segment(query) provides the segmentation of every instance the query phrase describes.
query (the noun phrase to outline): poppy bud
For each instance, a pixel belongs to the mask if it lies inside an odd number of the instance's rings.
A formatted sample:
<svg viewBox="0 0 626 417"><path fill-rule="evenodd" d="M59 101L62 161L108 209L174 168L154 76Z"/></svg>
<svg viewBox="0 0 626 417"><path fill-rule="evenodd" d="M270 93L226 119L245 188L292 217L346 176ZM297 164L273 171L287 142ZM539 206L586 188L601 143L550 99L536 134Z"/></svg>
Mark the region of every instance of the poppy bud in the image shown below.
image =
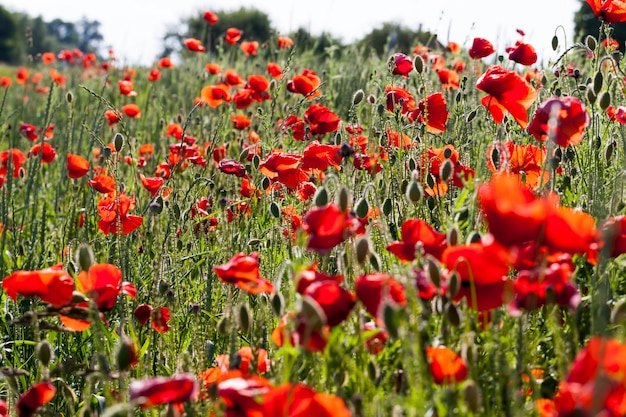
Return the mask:
<svg viewBox="0 0 626 417"><path fill-rule="evenodd" d="M218 333L221 335L227 335L229 331L229 321L227 316L223 316L219 321L217 327Z"/></svg>
<svg viewBox="0 0 626 417"><path fill-rule="evenodd" d="M558 42L558 37L555 35L552 37L551 44L553 51L556 51L558 47L559 41Z"/></svg>
<svg viewBox="0 0 626 417"><path fill-rule="evenodd" d="M94 256L93 252L91 248L88 244L81 244L78 248L76 252L76 258L80 266L83 271L88 271L91 266L93 265L94 261Z"/></svg>
<svg viewBox="0 0 626 417"><path fill-rule="evenodd" d="M355 206L355 211L357 216L361 219L365 219L367 216L369 212L369 206L366 199L364 198L360 198L357 202Z"/></svg>
<svg viewBox="0 0 626 417"><path fill-rule="evenodd" d="M586 89L586 96L588 101L592 104L594 104L597 98L596 94L594 93L593 88L591 85L588 85Z"/></svg>
<svg viewBox="0 0 626 417"><path fill-rule="evenodd" d="M259 168L260 162L260 158L258 154L255 154L252 159L252 164L255 169L255 170ZM265 180L266 178L269 182L269 178L268 177L264 177ZM268 188L269 186L269 185L265 187L263 188Z"/></svg>
<svg viewBox="0 0 626 417"><path fill-rule="evenodd" d="M72 295L71 304L76 304L86 302L88 301L88 298L82 293L78 291L73 291Z"/></svg>
<svg viewBox="0 0 626 417"><path fill-rule="evenodd" d="M380 373L378 368L374 362L370 361L368 364L368 375L372 381L376 381L376 380L379 376Z"/></svg>
<svg viewBox="0 0 626 417"><path fill-rule="evenodd" d="M464 399L466 404L468 408L473 414L477 414L479 411L481 403L481 395L480 390L474 381L469 380L465 386L463 390Z"/></svg>
<svg viewBox="0 0 626 417"><path fill-rule="evenodd" d="M413 62L415 70L418 74L421 74L423 72L424 68L424 62L423 58L419 55L416 55Z"/></svg>
<svg viewBox="0 0 626 417"><path fill-rule="evenodd" d="M365 237L359 237L356 241L355 246L355 250L357 262L362 265L370 254L371 252L371 245L369 239Z"/></svg>
<svg viewBox="0 0 626 417"><path fill-rule="evenodd" d="M435 197L431 196L428 196L426 200L427 208L431 211L435 209L436 205L436 201Z"/></svg>
<svg viewBox="0 0 626 417"><path fill-rule="evenodd" d="M602 110L606 110L609 106L611 104L611 100L610 93L607 91L604 92L599 95L599 106Z"/></svg>
<svg viewBox="0 0 626 417"><path fill-rule="evenodd" d="M383 307L383 321L386 329L388 333L391 338L398 338L398 329L397 316L395 311L393 307L389 304L385 303Z"/></svg>
<svg viewBox="0 0 626 417"><path fill-rule="evenodd" d="M611 313L611 324L621 324L626 322L626 298L619 301L614 307Z"/></svg>
<svg viewBox="0 0 626 417"><path fill-rule="evenodd" d="M271 202L269 206L269 210L271 215L275 218L279 218L280 216L280 209L277 203L275 202Z"/></svg>
<svg viewBox="0 0 626 417"><path fill-rule="evenodd" d="M477 110L473 110L467 115L466 120L466 122L469 123L475 118L477 114Z"/></svg>
<svg viewBox="0 0 626 417"><path fill-rule="evenodd" d="M454 168L453 163L450 159L446 159L441 165L439 174L442 181L447 183L450 179L452 175L453 171Z"/></svg>
<svg viewBox="0 0 626 417"><path fill-rule="evenodd" d="M481 242L482 238L479 232L475 231L473 231L468 235L467 240L467 244L475 243L479 243Z"/></svg>
<svg viewBox="0 0 626 417"><path fill-rule="evenodd" d="M457 272L453 271L454 272L451 272L448 278L448 294L449 294L451 298L453 298L457 295L459 290L460 290L460 280L459 276Z"/></svg>
<svg viewBox="0 0 626 417"><path fill-rule="evenodd" d="M423 191L421 186L416 180L412 180L407 187L406 192L406 196L409 202L416 204L422 199L423 195Z"/></svg>
<svg viewBox="0 0 626 417"><path fill-rule="evenodd" d="M113 141L115 150L119 153L123 147L125 140L124 136L119 132L115 134L114 139Z"/></svg>
<svg viewBox="0 0 626 417"><path fill-rule="evenodd" d="M122 336L117 350L116 359L118 370L125 371L136 365L138 361L136 349L134 344L131 339L126 336Z"/></svg>
<svg viewBox="0 0 626 417"><path fill-rule="evenodd" d="M355 106L361 103L364 98L364 92L361 88L354 93L354 94L352 98L352 104Z"/></svg>
<svg viewBox="0 0 626 417"><path fill-rule="evenodd" d="M446 316L448 323L454 327L458 327L461 323L461 318L460 313L456 305L451 302L447 304L445 308Z"/></svg>
<svg viewBox="0 0 626 417"><path fill-rule="evenodd" d="M449 230L446 238L448 246L455 246L458 244L459 240L459 235L460 233L458 227L454 224Z"/></svg>
<svg viewBox="0 0 626 417"><path fill-rule="evenodd" d="M240 152L238 160L241 162L245 162L246 161L249 154L249 148L245 148Z"/></svg>
<svg viewBox="0 0 626 417"><path fill-rule="evenodd" d="M302 300L300 313L304 319L308 329L313 330L319 330L323 328L327 321L326 315L320 306L313 298L309 296L305 296Z"/></svg>
<svg viewBox="0 0 626 417"><path fill-rule="evenodd" d="M368 103L372 104L372 105L376 103L376 96L373 94L369 94L367 98Z"/></svg>
<svg viewBox="0 0 626 417"><path fill-rule="evenodd" d="M603 75L601 71L597 71L593 79L593 90L596 95L599 93L602 88L604 79Z"/></svg>
<svg viewBox="0 0 626 417"><path fill-rule="evenodd" d="M67 103L70 104L73 102L74 96L72 92L70 91L69 90L66 94L65 98Z"/></svg>
<svg viewBox="0 0 626 417"><path fill-rule="evenodd" d="M426 255L425 258L426 266L426 270L431 281L435 286L439 287L441 283L441 278L440 265L436 258L431 255Z"/></svg>
<svg viewBox="0 0 626 417"><path fill-rule="evenodd" d="M595 50L597 47L597 42L596 38L591 35L588 35L585 40L585 44L591 51L595 51Z"/></svg>
<svg viewBox="0 0 626 417"><path fill-rule="evenodd" d="M238 319L239 317L239 327L242 333L249 333L250 329L252 323L253 317L252 313L247 303L245 303L240 305L239 310Z"/></svg>
<svg viewBox="0 0 626 417"><path fill-rule="evenodd" d="M383 203L382 208L383 213L385 216L389 216L391 213L393 208L393 204L391 199L390 198L386 198Z"/></svg>
<svg viewBox="0 0 626 417"><path fill-rule="evenodd" d="M605 159L607 163L610 163L613 154L615 149L617 146L616 140L612 140L607 146L605 149L605 154L604 152Z"/></svg>
<svg viewBox="0 0 626 417"><path fill-rule="evenodd" d="M283 294L277 291L272 296L270 301L271 301L272 310L276 316L280 317L283 315L284 307L284 303L285 305Z"/></svg>
<svg viewBox="0 0 626 417"><path fill-rule="evenodd" d="M37 347L37 357L40 362L44 367L48 367L49 364L52 357L52 349L50 344L46 339L40 341Z"/></svg>
<svg viewBox="0 0 626 417"><path fill-rule="evenodd" d="M163 209L163 198L159 195L149 206L151 212L158 215L162 213Z"/></svg>
<svg viewBox="0 0 626 417"><path fill-rule="evenodd" d="M313 199L315 206L319 207L323 207L327 205L328 203L328 192L326 188L327 187L322 186L317 189Z"/></svg>
<svg viewBox="0 0 626 417"><path fill-rule="evenodd" d="M271 181L269 178L270 177L263 177L262 181L261 182L261 188L264 189L268 189L270 185ZM256 158L256 155L255 156Z"/></svg>
<svg viewBox="0 0 626 417"><path fill-rule="evenodd" d="M372 252L369 259L371 267L376 271L380 272L382 270L381 265L381 261L380 256L376 253Z"/></svg>
<svg viewBox="0 0 626 417"><path fill-rule="evenodd" d="M341 187L337 198L337 203L339 208L341 212L346 212L349 202L349 193L347 188L345 187Z"/></svg>

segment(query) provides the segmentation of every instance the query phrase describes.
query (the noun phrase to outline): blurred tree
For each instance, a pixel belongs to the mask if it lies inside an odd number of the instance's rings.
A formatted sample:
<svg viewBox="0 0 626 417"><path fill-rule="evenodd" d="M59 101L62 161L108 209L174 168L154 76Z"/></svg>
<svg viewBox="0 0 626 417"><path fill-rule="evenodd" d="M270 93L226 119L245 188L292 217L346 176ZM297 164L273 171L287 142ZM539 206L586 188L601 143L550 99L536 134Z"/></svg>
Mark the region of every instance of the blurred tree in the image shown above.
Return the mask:
<svg viewBox="0 0 626 417"><path fill-rule="evenodd" d="M397 24L388 22L383 24L382 27L374 29L368 34L364 36L361 40L357 41L357 45L367 54L373 50L380 56L389 54L394 51L409 54L417 44L425 45L432 49L442 49L443 47L437 40L435 35L428 32L422 32L421 27L415 31Z"/></svg>
<svg viewBox="0 0 626 417"><path fill-rule="evenodd" d="M592 34L597 40L600 30L600 20L593 12L591 8L586 1L581 0L580 8L576 13L574 17L575 29L574 27L576 41L584 41L585 37ZM619 42L620 50L624 53L626 38L626 23L614 23L610 25L613 29L612 37ZM601 37L604 38L604 33Z"/></svg>
<svg viewBox="0 0 626 417"><path fill-rule="evenodd" d="M90 20L84 17L76 24L77 28L77 34L78 38L77 45L78 49L84 52L97 52L103 39L100 29L101 23L96 20Z"/></svg>
<svg viewBox="0 0 626 417"><path fill-rule="evenodd" d="M19 62L21 55L20 51L22 39L20 39L19 25L14 15L1 6L0 7L0 62L4 62L14 64Z"/></svg>
<svg viewBox="0 0 626 417"><path fill-rule="evenodd" d="M182 49L182 41L186 38L199 38L206 47L208 52L215 51L218 45L223 44L227 28L235 27L243 31L242 40L255 40L261 44L268 41L274 32L267 14L257 9L241 8L231 12L219 11L215 12L220 19L215 25L211 25L205 20L200 12L193 16L182 19L181 24L169 29L163 39L163 50L160 56L167 56Z"/></svg>

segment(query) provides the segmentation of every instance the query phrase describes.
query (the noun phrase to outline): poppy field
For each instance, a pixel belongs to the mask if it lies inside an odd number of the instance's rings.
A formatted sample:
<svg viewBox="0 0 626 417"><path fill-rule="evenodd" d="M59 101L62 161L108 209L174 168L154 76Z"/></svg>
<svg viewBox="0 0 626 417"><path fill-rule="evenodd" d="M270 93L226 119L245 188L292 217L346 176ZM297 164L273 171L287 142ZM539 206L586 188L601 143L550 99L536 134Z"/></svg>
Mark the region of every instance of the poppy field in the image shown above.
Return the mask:
<svg viewBox="0 0 626 417"><path fill-rule="evenodd" d="M540 67L536 51L518 28L517 42L501 52L487 39L424 45L378 57L355 48L318 54L299 48L289 36L276 35L271 43L260 44L235 28L227 29L214 51L193 37L185 40L181 59L162 58L149 67L123 67L112 49L105 58L75 50L52 51L33 57L27 66L0 68L0 258L2 285L0 415L106 416L137 415L258 417L311 416L626 416L626 62L611 34L611 23L626 21L623 1L588 1L602 24L600 32L576 44L558 32L551 41L553 55ZM205 12L206 25L215 25L220 16Z"/></svg>

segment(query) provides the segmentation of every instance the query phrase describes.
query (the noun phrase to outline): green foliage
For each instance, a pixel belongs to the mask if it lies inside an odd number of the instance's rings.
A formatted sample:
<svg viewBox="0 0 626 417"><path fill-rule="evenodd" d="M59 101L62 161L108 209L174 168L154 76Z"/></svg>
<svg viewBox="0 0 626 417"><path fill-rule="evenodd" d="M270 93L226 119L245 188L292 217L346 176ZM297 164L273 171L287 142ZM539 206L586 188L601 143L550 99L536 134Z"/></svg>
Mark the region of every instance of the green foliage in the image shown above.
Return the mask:
<svg viewBox="0 0 626 417"><path fill-rule="evenodd" d="M381 27L374 29L357 42L358 46L363 49L366 54L373 50L379 56L388 55L394 52L410 53L416 45L428 46L429 48L443 50L442 45L437 41L436 36L428 32L424 32L420 29L414 31L410 29L394 23L384 23Z"/></svg>
<svg viewBox="0 0 626 417"><path fill-rule="evenodd" d="M602 40L606 37L604 33L600 33L600 20L596 17L588 3L584 0L580 0L580 8L576 13L574 17L574 27L575 37L577 41L584 41L587 36L591 35ZM612 38L619 42L619 49L624 53L626 41L626 23L614 23L610 25L611 29L611 38Z"/></svg>
<svg viewBox="0 0 626 417"><path fill-rule="evenodd" d="M18 29L18 24L15 16L4 8L5 7L0 6L0 62L11 63L15 63L19 61L20 55L20 44L21 40Z"/></svg>

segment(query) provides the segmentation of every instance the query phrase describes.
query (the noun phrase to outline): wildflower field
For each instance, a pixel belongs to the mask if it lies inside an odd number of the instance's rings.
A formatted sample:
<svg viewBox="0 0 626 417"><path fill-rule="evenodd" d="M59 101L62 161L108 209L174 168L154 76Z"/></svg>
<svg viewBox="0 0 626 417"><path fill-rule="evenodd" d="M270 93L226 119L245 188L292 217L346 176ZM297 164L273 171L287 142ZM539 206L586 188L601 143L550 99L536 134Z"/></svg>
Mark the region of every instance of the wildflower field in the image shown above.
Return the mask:
<svg viewBox="0 0 626 417"><path fill-rule="evenodd" d="M36 55L27 66L0 68L0 262L2 283L0 415L98 416L137 415L258 417L311 416L626 416L626 61L611 37L611 24L626 20L623 1L588 1L603 24L599 33L576 44L556 31L548 64L538 68L536 52L518 29L519 41L505 51L496 51L488 39L476 38L470 44L424 45L378 57L353 48L340 53L328 47L324 59L281 35L262 45L231 27L213 51L197 39L185 39L182 61L163 58L150 67L123 67L111 51L107 60L73 49ZM215 24L220 16L206 12L206 25Z"/></svg>

